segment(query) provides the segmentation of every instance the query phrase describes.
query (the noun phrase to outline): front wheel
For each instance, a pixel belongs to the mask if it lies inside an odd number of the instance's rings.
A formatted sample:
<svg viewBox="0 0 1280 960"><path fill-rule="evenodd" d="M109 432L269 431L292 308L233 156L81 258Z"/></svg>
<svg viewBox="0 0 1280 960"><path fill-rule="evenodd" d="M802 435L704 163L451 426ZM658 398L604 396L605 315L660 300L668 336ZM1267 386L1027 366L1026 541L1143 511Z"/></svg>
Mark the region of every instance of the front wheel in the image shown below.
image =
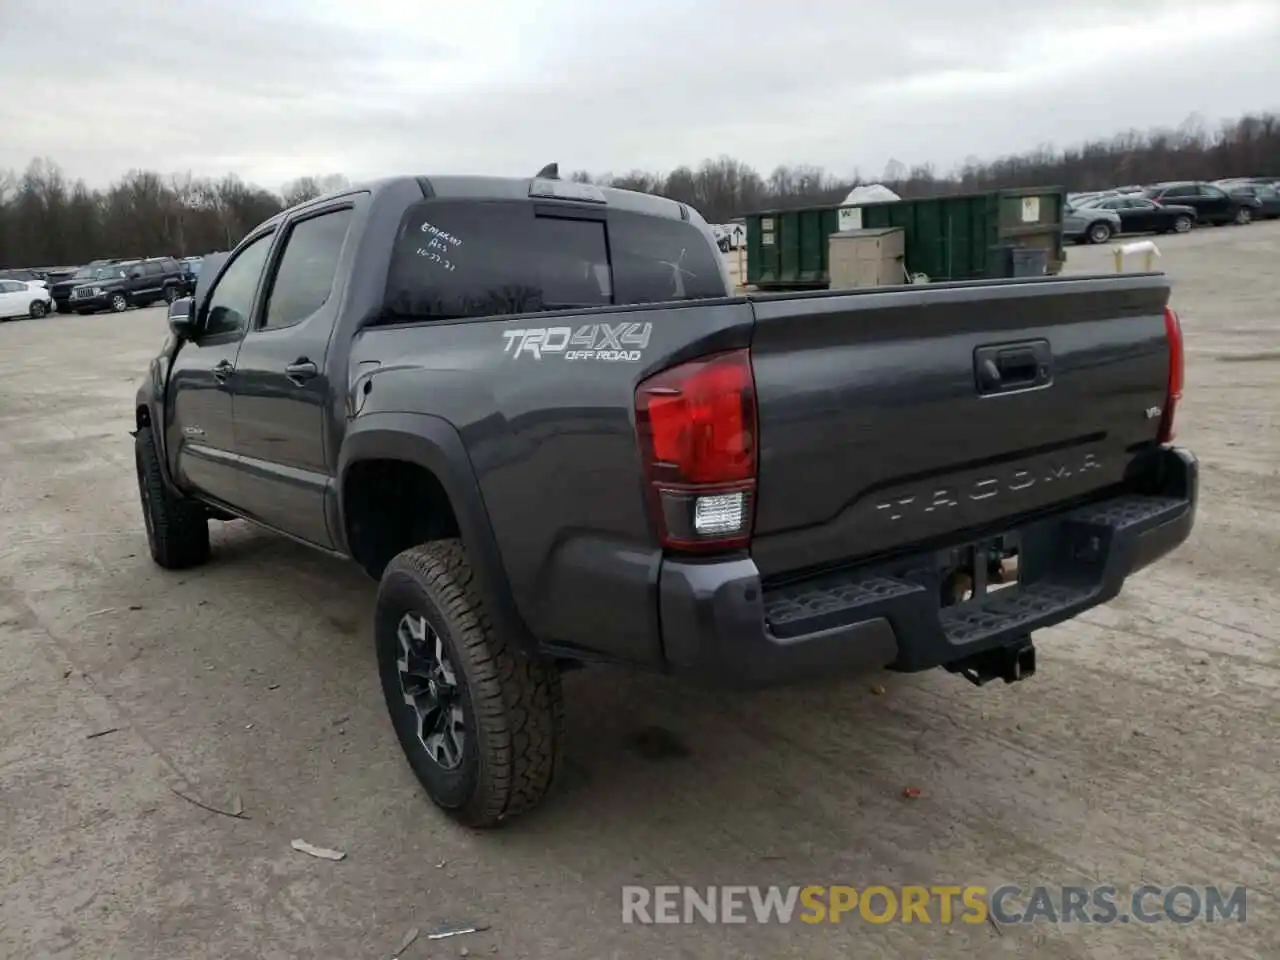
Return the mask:
<svg viewBox="0 0 1280 960"><path fill-rule="evenodd" d="M165 304L172 304L178 297L178 293L175 287L170 286L165 288L163 297Z"/></svg>
<svg viewBox="0 0 1280 960"><path fill-rule="evenodd" d="M1091 225L1088 232L1089 239L1091 243L1096 244L1106 243L1111 237L1113 232L1110 224L1103 222L1098 222Z"/></svg>
<svg viewBox="0 0 1280 960"><path fill-rule="evenodd" d="M36 300L31 303L29 307L29 316L33 319L38 319L44 317L47 312L47 307L45 301Z"/></svg>
<svg viewBox="0 0 1280 960"><path fill-rule="evenodd" d="M1176 218L1173 224L1174 233L1188 233L1193 227L1193 221L1191 217L1183 215Z"/></svg>
<svg viewBox="0 0 1280 960"><path fill-rule="evenodd" d="M457 821L469 827L489 827L536 806L550 788L555 770L562 715L562 699L559 672L553 663L517 649L512 640L498 633L484 609L462 542L443 540L414 547L395 556L382 575L375 610L375 637L380 678L393 726L408 762L432 801Z"/></svg>
<svg viewBox="0 0 1280 960"><path fill-rule="evenodd" d="M123 312L128 309L129 303L127 297L122 293L116 293L111 296L110 301L110 305L111 311L116 313Z"/></svg>

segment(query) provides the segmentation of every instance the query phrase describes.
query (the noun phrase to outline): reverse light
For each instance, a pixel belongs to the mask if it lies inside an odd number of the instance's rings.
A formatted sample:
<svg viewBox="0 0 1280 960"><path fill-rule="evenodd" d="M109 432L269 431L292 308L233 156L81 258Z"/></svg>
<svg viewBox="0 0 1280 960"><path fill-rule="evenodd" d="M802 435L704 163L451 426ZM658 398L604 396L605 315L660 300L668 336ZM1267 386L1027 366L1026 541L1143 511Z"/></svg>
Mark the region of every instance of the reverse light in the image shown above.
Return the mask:
<svg viewBox="0 0 1280 960"><path fill-rule="evenodd" d="M1165 330L1169 348L1169 366L1166 396L1160 426L1159 439L1160 443L1169 443L1175 438L1175 419L1177 407L1182 397L1185 378L1185 360L1183 334L1179 318L1171 307L1166 306L1164 310Z"/></svg>
<svg viewBox="0 0 1280 960"><path fill-rule="evenodd" d="M742 548L750 543L757 472L757 424L754 380L748 351L743 349L700 358L657 373L636 386L635 401L637 435L649 490L651 507L661 543L668 549L702 551Z"/></svg>

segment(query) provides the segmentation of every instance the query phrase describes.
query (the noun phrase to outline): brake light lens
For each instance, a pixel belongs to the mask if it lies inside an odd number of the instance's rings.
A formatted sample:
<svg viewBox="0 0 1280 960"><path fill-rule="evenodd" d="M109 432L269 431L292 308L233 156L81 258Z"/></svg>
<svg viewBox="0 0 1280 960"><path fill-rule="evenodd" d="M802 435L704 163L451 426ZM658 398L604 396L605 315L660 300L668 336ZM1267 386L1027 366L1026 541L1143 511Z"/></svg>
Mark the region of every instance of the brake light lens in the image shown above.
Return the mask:
<svg viewBox="0 0 1280 960"><path fill-rule="evenodd" d="M1164 443L1171 442L1175 436L1175 419L1177 407L1182 397L1185 378L1185 359L1182 327L1176 312L1167 305L1164 311L1165 328L1169 349L1169 366L1167 392L1160 427L1159 442Z"/></svg>
<svg viewBox="0 0 1280 960"><path fill-rule="evenodd" d="M742 548L750 543L757 472L757 423L754 381L748 350L743 349L700 358L657 373L638 384L635 394L637 436L649 491L651 508L661 544L670 550L703 551Z"/></svg>

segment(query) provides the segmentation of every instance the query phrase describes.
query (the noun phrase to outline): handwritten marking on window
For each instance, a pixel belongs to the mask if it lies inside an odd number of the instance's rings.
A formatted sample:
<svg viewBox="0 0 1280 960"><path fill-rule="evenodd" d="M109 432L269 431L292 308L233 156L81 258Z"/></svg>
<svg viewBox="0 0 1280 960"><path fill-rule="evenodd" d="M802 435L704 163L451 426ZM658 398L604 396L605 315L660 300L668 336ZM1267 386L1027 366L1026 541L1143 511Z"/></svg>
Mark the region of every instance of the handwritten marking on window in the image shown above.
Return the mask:
<svg viewBox="0 0 1280 960"><path fill-rule="evenodd" d="M444 257L438 252L428 247L420 247L414 252L419 256L433 263L438 264L448 271L452 272L457 268L451 261Z"/></svg>
<svg viewBox="0 0 1280 960"><path fill-rule="evenodd" d="M447 246L456 248L462 246L462 240L449 233L438 228L429 222L423 222L420 228L421 232L432 237L432 244L438 241L441 245L442 249Z"/></svg>

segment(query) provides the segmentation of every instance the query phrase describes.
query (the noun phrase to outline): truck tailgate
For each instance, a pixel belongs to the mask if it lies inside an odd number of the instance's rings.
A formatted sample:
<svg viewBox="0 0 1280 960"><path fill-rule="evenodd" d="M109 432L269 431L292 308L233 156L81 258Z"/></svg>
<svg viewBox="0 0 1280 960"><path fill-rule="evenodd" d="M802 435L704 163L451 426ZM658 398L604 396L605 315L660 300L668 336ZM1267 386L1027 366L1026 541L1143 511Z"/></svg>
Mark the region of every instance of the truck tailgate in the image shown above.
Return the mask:
<svg viewBox="0 0 1280 960"><path fill-rule="evenodd" d="M1168 380L1169 354L1164 317L1170 286L1162 275L1123 276L943 285L838 293L777 295L753 298L756 321L751 350L759 419L759 473L753 557L765 577L888 552L971 529L985 528L1123 483L1130 460L1157 440Z"/></svg>

